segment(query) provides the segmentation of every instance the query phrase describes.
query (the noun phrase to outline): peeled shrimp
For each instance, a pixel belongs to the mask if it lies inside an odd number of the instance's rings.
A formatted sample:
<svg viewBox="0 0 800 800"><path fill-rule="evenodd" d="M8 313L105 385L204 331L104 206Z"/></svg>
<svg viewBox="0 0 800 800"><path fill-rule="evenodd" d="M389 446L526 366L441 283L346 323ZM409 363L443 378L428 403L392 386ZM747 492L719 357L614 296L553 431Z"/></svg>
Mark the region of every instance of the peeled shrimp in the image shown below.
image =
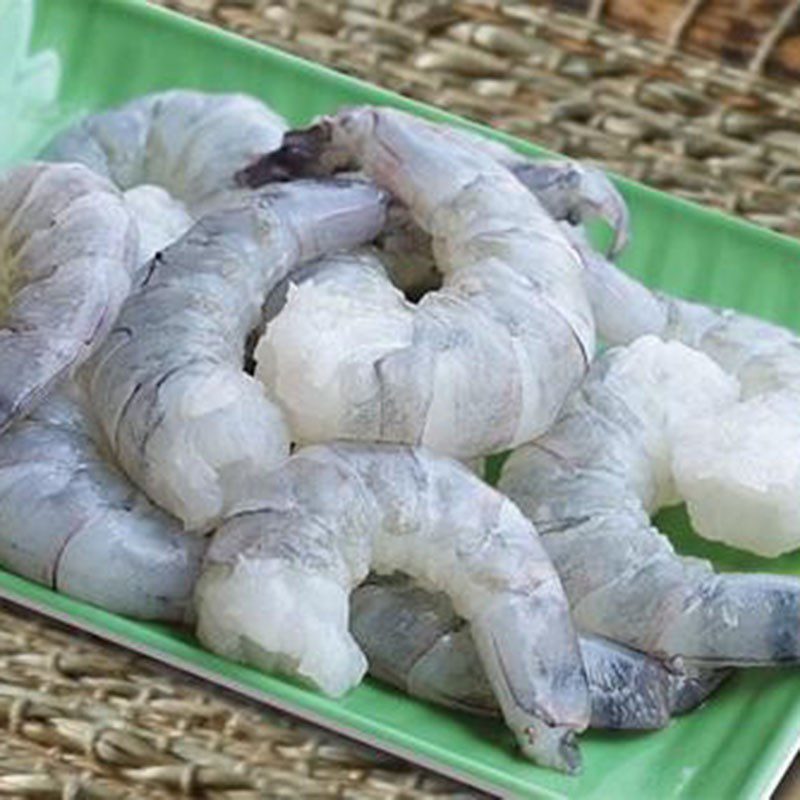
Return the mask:
<svg viewBox="0 0 800 800"><path fill-rule="evenodd" d="M45 150L42 156L45 160L81 162L125 190L144 184L160 186L185 205L192 216L196 216L214 195L235 188L232 175L257 155L277 147L286 128L285 120L256 98L241 94L212 94L189 90L172 90L143 96L112 110L88 116L59 134Z"/></svg>
<svg viewBox="0 0 800 800"><path fill-rule="evenodd" d="M331 695L341 695L360 681L366 669L366 660L348 630L348 595L373 570L381 574L402 570L428 588L447 592L457 613L469 621L475 645L504 717L526 754L537 762L569 771L577 769L579 754L573 737L589 723L589 699L577 644L560 582L539 544L537 534L512 503L455 462L421 449L389 445L341 443L302 448L264 480L259 502L226 520L214 535L195 591L199 639L212 650L234 659L296 675Z"/></svg>
<svg viewBox="0 0 800 800"><path fill-rule="evenodd" d="M159 504L179 518L190 530L205 531L247 499L261 482L264 473L288 455L289 435L279 410L265 398L261 385L242 370L248 333L259 324L262 304L270 290L297 265L331 251L354 246L374 236L384 219L385 197L371 185L350 181L302 181L260 193L241 206L205 216L186 235L154 257L139 285L125 303L115 327L83 376L107 438L122 468Z"/></svg>
<svg viewBox="0 0 800 800"><path fill-rule="evenodd" d="M650 512L679 500L672 478L671 434L690 418L717 414L738 398L738 383L705 355L677 342L665 342L648 335L625 348L610 349L594 362L583 388L573 396L549 433L513 453L503 467L499 486L535 524L563 582L577 627L665 659L680 658L706 666L793 663L800 661L800 580L792 577L756 574L715 574L708 562L681 557L649 521Z"/></svg>
<svg viewBox="0 0 800 800"><path fill-rule="evenodd" d="M504 450L538 435L551 424L566 397L580 383L594 348L593 322L581 281L579 259L561 231L533 196L505 168L473 146L463 144L431 124L394 110L364 108L342 112L293 138L305 136L316 143L315 158L326 150L346 151L368 175L407 205L419 225L433 235L438 265L444 275L443 289L426 294L416 306L396 302L390 287L367 298L352 295L345 306L340 303L343 292L316 291L312 283L290 293L285 307L269 327L255 357L272 365L259 375L284 409L293 433L303 442L343 439L419 443L460 459ZM277 150L274 161L282 165L287 153ZM360 338L364 346L353 352L349 344ZM380 304L388 313L374 313Z"/></svg>
<svg viewBox="0 0 800 800"><path fill-rule="evenodd" d="M479 714L498 714L497 703L483 670L468 627L456 614L446 594L423 591L398 575L388 579L375 579L354 590L351 599L351 629L354 637L366 654L371 674L413 695L448 707ZM667 725L672 713L683 713L697 706L721 683L727 673L721 671L669 670L657 660L598 637L580 636L579 645L588 682L591 704L591 727L614 729L655 729Z"/></svg>
<svg viewBox="0 0 800 800"><path fill-rule="evenodd" d="M0 300L3 315L0 324L0 432L34 407L54 383L82 363L108 331L128 290L135 265L137 240L135 225L118 191L106 181L80 165L33 164L13 169L0 180Z"/></svg>
<svg viewBox="0 0 800 800"><path fill-rule="evenodd" d="M771 323L729 310L720 310L651 291L596 254L583 247L587 282L601 333L610 343L625 343L644 333L679 341L705 353L741 384L741 402L730 405L722 414L692 420L677 434L673 446L673 472L680 496L685 500L695 530L702 536L771 557L800 546L800 417L800 340L794 333Z"/></svg>
<svg viewBox="0 0 800 800"><path fill-rule="evenodd" d="M190 616L192 594L206 542L184 535L178 522L157 508L113 466L75 385L67 383L43 401L26 419L19 421L0 438L0 564L21 575L114 612L141 618L184 622Z"/></svg>

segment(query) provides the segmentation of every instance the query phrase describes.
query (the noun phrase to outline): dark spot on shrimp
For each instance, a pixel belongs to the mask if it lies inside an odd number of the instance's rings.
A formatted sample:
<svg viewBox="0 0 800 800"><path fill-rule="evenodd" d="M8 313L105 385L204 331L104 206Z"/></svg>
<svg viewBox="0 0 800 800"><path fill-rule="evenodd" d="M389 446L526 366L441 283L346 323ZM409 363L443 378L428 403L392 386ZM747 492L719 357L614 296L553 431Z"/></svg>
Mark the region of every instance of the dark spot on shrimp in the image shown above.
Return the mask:
<svg viewBox="0 0 800 800"><path fill-rule="evenodd" d="M139 288L146 286L149 282L158 266L164 262L163 251L158 251L148 262L144 270L139 284Z"/></svg>
<svg viewBox="0 0 800 800"><path fill-rule="evenodd" d="M313 177L319 174L318 167L323 151L331 140L331 126L327 123L323 122L303 130L286 132L281 147L260 157L234 175L235 185L251 188L257 188L267 183L285 181L300 177Z"/></svg>

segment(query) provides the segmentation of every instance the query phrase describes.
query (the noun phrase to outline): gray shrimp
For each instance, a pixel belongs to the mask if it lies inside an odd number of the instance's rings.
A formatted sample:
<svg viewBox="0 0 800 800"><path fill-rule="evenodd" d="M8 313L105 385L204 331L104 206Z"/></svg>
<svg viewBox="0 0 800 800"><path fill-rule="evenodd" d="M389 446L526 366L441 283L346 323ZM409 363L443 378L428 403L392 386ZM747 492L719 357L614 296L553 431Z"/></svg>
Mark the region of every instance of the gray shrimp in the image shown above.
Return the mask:
<svg viewBox="0 0 800 800"><path fill-rule="evenodd" d="M589 293L601 334L610 344L624 344L645 333L678 341L706 354L740 384L740 400L716 415L693 420L677 433L673 445L673 471L679 494L686 503L694 528L701 536L772 557L800 547L800 416L797 411L800 394L800 340L793 331L732 310L723 310L669 296L648 289L579 241Z"/></svg>
<svg viewBox="0 0 800 800"><path fill-rule="evenodd" d="M358 683L366 670L366 659L348 630L348 596L371 570L381 573L406 572L427 588L446 591L457 613L469 621L475 645L504 717L526 755L544 765L572 772L580 765L575 735L587 726L590 714L588 691L576 639L559 579L541 547L534 529L513 504L458 463L425 450L396 445L337 443L299 449L283 466L264 477L259 502L228 518L213 536L196 589L197 634L207 647L228 657L294 675L332 695L339 696Z"/></svg>
<svg viewBox="0 0 800 800"><path fill-rule="evenodd" d="M374 186L359 182L330 180L289 183L251 196L244 204L208 215L153 259L125 304L115 326L82 375L105 434L119 463L153 500L180 519L189 530L204 532L250 497L260 484L263 474L289 454L289 434L279 409L267 399L260 384L243 371L246 339L260 321L262 304L271 290L298 264L372 238L384 222L385 198Z"/></svg>
<svg viewBox="0 0 800 800"><path fill-rule="evenodd" d="M55 165L36 163L14 168L0 180L0 308L3 312L0 327L0 432L5 431L14 421L29 412L55 384L83 363L107 334L130 287L136 263L137 236L135 223L123 203L122 196L112 185L81 165Z"/></svg>
<svg viewBox="0 0 800 800"><path fill-rule="evenodd" d="M178 522L156 507L114 466L76 385L69 382L59 387L28 415L0 437L0 563L20 575L114 612L140 618L182 622L191 619L192 595L207 542L184 534Z"/></svg>
<svg viewBox="0 0 800 800"><path fill-rule="evenodd" d="M342 112L295 136L315 141L315 157L328 148L347 151L368 176L407 204L417 223L434 236L437 263L445 275L443 289L426 294L417 305L397 306L389 284L381 294L392 315L373 314L378 299L350 296L345 317L339 313L343 293L316 288L313 282L300 286L268 328L256 352L257 361L271 364L258 375L285 411L291 429L301 443L341 439L421 444L461 460L496 452L526 441L548 428L567 396L581 382L594 349L594 327L581 279L581 267L576 253L554 221L507 169L472 145L461 144L434 125L390 109L361 108ZM283 148L265 161L280 164L287 154ZM358 336L366 346L353 352L348 343ZM314 357L324 340L324 354Z"/></svg>
<svg viewBox="0 0 800 800"><path fill-rule="evenodd" d="M370 674L412 695L447 707L482 715L497 715L500 711L484 672L467 624L455 612L447 594L424 591L400 575L382 579L376 577L356 589L350 598L351 633L367 656ZM647 730L665 727L673 714L687 713L705 700L727 676L727 672L670 669L651 657L596 636L579 635L579 645L588 683L591 705L591 728Z"/></svg>
<svg viewBox="0 0 800 800"><path fill-rule="evenodd" d="M759 574L716 574L708 562L678 556L668 539L650 524L650 513L679 499L672 477L671 444L674 432L688 419L703 416L711 418L737 399L738 384L707 356L682 344L646 336L625 347L608 350L595 361L581 390L573 396L552 428L544 436L514 452L503 466L498 486L533 521L566 589L573 617L579 629L601 635L666 660L678 658L704 666L755 666L800 662L800 580L793 577Z"/></svg>

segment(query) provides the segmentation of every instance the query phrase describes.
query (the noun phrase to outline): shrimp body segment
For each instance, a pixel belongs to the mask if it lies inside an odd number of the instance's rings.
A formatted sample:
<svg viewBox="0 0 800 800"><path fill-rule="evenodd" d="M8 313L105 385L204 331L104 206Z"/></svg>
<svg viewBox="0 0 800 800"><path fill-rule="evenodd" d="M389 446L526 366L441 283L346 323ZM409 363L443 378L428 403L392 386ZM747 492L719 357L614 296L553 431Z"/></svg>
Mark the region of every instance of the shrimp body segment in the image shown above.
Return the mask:
<svg viewBox="0 0 800 800"><path fill-rule="evenodd" d="M643 332L678 341L705 353L741 384L741 401L729 406L723 413L690 421L676 436L673 445L673 472L680 496L684 499L695 530L702 536L767 556L774 556L800 547L800 414L800 340L791 330L730 310L721 310L653 292L598 255L583 248L587 283L602 336L611 343L625 344Z"/></svg>
<svg viewBox="0 0 800 800"><path fill-rule="evenodd" d="M111 462L97 430L75 385L67 383L54 392L24 419L19 421L0 438L0 563L16 573L113 612L146 619L185 621L190 616L192 596L206 542L184 535L178 522L153 505Z"/></svg>
<svg viewBox="0 0 800 800"><path fill-rule="evenodd" d="M15 420L31 410L58 380L84 362L109 330L130 287L136 259L137 238L136 226L116 188L81 165L53 165L36 163L13 169L0 180L0 431L6 430Z"/></svg>
<svg viewBox="0 0 800 800"><path fill-rule="evenodd" d="M372 238L383 223L386 198L373 186L353 181L299 182L256 194L243 205L205 216L178 240L155 257L126 303L113 330L85 371L84 380L108 441L124 470L159 504L179 518L188 529L204 532L250 497L266 472L288 455L289 435L279 409L267 400L260 384L243 371L246 338L260 322L261 307L269 292L298 264Z"/></svg>
<svg viewBox="0 0 800 800"><path fill-rule="evenodd" d="M293 297L267 331L256 358L271 364L260 376L287 413L293 433L303 442L343 439L421 444L448 455L465 459L509 448L540 434L551 424L568 394L580 383L594 348L594 328L576 253L554 221L525 187L488 155L428 123L390 109L355 109L327 119L305 134L322 138L334 152L343 150L352 155L365 173L407 205L416 222L433 236L436 263L444 276L442 289L426 294L416 306L398 303L389 286L365 299L350 296L345 317L340 314L343 291L316 291L313 281ZM337 398L324 409L303 402L315 392ZM353 354L347 343L359 337L367 345ZM314 358L314 350L323 336L326 343L324 357ZM375 312L376 304L395 309L387 319ZM302 369L295 359L303 354Z"/></svg>
<svg viewBox="0 0 800 800"><path fill-rule="evenodd" d="M679 500L672 476L671 433L693 418L721 413L738 399L739 384L705 355L683 345L646 336L626 348L611 349L596 360L582 389L570 400L553 428L538 440L517 450L504 465L499 486L535 524L564 584L577 627L663 658L681 658L709 666L762 665L800 661L800 580L794 577L754 574L715 574L708 562L680 557L649 520L652 511Z"/></svg>
<svg viewBox="0 0 800 800"><path fill-rule="evenodd" d="M472 635L484 669L506 721L527 754L537 762L572 772L580 762L575 737L589 722L588 691L576 639L559 580L540 545L535 530L512 503L459 464L425 450L393 445L339 443L302 448L264 481L260 503L226 520L214 535L197 588L198 636L207 646L223 655L296 675L333 695L340 695L358 683L366 669L365 658L348 630L348 596L371 570L380 573L405 572L430 589L447 592L457 613L470 622Z"/></svg>

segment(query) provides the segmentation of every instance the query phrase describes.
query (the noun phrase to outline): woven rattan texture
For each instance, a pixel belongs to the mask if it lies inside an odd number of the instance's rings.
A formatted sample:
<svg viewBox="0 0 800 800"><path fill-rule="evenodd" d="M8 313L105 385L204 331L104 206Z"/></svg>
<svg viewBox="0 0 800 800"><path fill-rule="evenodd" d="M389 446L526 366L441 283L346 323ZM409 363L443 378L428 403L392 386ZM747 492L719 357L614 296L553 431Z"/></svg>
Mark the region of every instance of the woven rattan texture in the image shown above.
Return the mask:
<svg viewBox="0 0 800 800"><path fill-rule="evenodd" d="M761 68L734 68L718 60L700 59L678 49L684 36L674 20L671 43L645 40L594 22L582 1L580 13L568 14L528 2L477 0L404 0L159 0L164 4L229 28L518 135L575 157L596 161L640 181L794 235L800 235L800 83L763 77ZM761 32L779 40L781 31L764 23ZM598 13L610 15L615 3L596 3ZM704 4L691 0L683 6L687 24L694 24L686 10ZM679 0L664 2L674 16ZM652 0L643 6L662 6Z"/></svg>
<svg viewBox="0 0 800 800"><path fill-rule="evenodd" d="M38 618L0 601L0 796L113 800L125 798L188 796L237 800L256 798L357 798L367 800L414 800L467 797L458 786L405 763L273 713L112 646Z"/></svg>

